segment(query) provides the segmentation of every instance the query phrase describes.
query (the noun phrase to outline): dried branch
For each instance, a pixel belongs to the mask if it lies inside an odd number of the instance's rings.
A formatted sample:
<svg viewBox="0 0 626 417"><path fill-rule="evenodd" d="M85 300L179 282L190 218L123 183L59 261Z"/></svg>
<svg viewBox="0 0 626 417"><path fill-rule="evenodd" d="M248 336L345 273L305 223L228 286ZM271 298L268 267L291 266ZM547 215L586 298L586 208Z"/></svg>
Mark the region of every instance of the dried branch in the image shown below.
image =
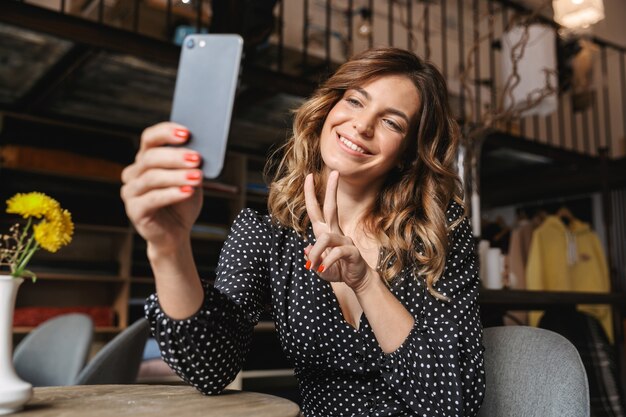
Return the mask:
<svg viewBox="0 0 626 417"><path fill-rule="evenodd" d="M490 31L487 33L481 36L478 28L474 26L474 38L479 38L475 40L467 54L466 63L463 68L465 69L459 72L459 78L462 90L466 93L470 100L468 100L470 108L468 114L467 120L473 120L475 113L479 111L474 108L473 92L470 87L470 83L476 83L476 79L469 79L468 75L470 71L474 66L474 56L481 43L490 38L493 33L493 23L494 15L488 12L479 17L479 21L485 18L489 19L489 25Z"/></svg>
<svg viewBox="0 0 626 417"><path fill-rule="evenodd" d="M550 80L555 71L544 70L546 75L546 82L544 87L533 91L528 94L523 104L515 101L513 92L520 82L519 65L525 53L529 38L529 27L543 9L549 5L552 0L546 0L531 13L514 17L509 22L505 31L514 26L519 26L523 29L521 37L511 48L510 57L512 66L511 73L505 81L503 89L500 94L497 104L492 102L490 108L483 113L479 114L478 121L476 128L480 127L488 129L492 128L496 122L509 121L520 118L523 113L537 106L546 98L556 92L556 87L551 84ZM492 22L494 18L493 13L486 13L480 19L489 18L489 32L480 36L474 35L476 39L467 54L466 65L461 69L459 77L462 89L467 95L470 108L468 120L472 120L476 111L474 107L474 91L469 85L476 85L476 80L469 75L474 67L474 56L481 43L492 36L494 31ZM506 107L507 98L509 103Z"/></svg>
<svg viewBox="0 0 626 417"><path fill-rule="evenodd" d="M429 10L429 4L425 2L423 11L420 17L416 23L415 28L409 28L408 19L408 14L405 13L405 8L401 6L398 20L404 29L408 32L410 40L410 45L418 45L418 34L426 29L424 28ZM429 45L425 44L425 51L426 59L429 59L430 55ZM395 3L402 4L397 0L389 0Z"/></svg>

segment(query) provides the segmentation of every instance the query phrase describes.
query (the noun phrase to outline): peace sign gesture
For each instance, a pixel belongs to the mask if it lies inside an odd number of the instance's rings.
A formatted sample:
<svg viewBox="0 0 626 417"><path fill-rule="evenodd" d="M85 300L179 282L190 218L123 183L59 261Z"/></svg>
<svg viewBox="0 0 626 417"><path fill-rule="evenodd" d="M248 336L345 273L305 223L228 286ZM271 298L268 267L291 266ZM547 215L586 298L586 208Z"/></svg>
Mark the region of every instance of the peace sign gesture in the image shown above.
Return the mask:
<svg viewBox="0 0 626 417"><path fill-rule="evenodd" d="M343 282L354 290L360 288L372 274L373 270L364 260L359 250L349 236L345 236L339 225L337 206L337 194L339 175L338 171L332 171L328 176L325 195L322 208L321 209L316 197L313 174L306 176L304 188L306 208L316 239L316 243L305 250L305 255L308 259L305 267L316 271L321 278L330 282Z"/></svg>

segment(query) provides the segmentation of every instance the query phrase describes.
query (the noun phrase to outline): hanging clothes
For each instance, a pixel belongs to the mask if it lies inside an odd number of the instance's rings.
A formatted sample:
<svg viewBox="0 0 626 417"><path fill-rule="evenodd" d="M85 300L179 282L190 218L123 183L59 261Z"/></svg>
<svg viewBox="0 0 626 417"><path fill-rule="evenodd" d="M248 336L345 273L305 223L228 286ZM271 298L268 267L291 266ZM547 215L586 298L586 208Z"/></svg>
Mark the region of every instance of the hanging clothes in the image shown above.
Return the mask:
<svg viewBox="0 0 626 417"><path fill-rule="evenodd" d="M526 266L529 256L533 233L537 226L533 221L527 219L523 219L518 222L517 227L512 230L510 238L509 249L509 271L511 275L511 288L516 289L526 289Z"/></svg>
<svg viewBox="0 0 626 417"><path fill-rule="evenodd" d="M567 227L559 217L553 215L547 217L541 225L533 233L528 261L526 268L526 285L529 290L594 292L603 293L608 293L610 289L609 273L605 253L597 235L588 224L573 218ZM578 310L586 312L599 320L611 341L613 340L613 332L610 305L579 305ZM529 324L536 326L542 313L537 312L530 312L529 317Z"/></svg>
<svg viewBox="0 0 626 417"><path fill-rule="evenodd" d="M539 223L534 220L525 219L521 219L517 222L517 226L511 230L509 245L509 251L507 256L508 264L508 287L517 290L526 290L526 266L531 245L532 235ZM504 320L505 324L510 325L520 324L524 325L528 324L528 311L511 311L506 314Z"/></svg>

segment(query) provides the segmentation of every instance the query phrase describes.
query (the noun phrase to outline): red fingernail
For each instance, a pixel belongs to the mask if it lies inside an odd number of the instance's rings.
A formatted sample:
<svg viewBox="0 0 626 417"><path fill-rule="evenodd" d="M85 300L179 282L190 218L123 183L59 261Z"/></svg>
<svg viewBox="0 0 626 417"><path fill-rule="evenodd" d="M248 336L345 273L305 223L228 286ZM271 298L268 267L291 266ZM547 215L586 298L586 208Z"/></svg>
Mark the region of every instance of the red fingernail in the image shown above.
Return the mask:
<svg viewBox="0 0 626 417"><path fill-rule="evenodd" d="M305 265L305 269L310 270L312 264L313 263L309 260L308 259Z"/></svg>
<svg viewBox="0 0 626 417"><path fill-rule="evenodd" d="M189 180L198 180L201 178L201 174L200 171L191 171L186 174L186 178Z"/></svg>
<svg viewBox="0 0 626 417"><path fill-rule="evenodd" d="M325 269L325 266L324 265L320 265L320 266L317 271L318 273L322 273Z"/></svg>
<svg viewBox="0 0 626 417"><path fill-rule="evenodd" d="M178 139L182 141L186 140L188 138L189 134L188 130L180 128L176 128L175 130L174 128L174 136Z"/></svg>
<svg viewBox="0 0 626 417"><path fill-rule="evenodd" d="M180 191L184 193L188 194L192 192L193 192L193 187L191 186L185 185L180 187Z"/></svg>
<svg viewBox="0 0 626 417"><path fill-rule="evenodd" d="M186 153L184 156L184 160L191 163L196 164L200 161L200 156L196 153Z"/></svg>

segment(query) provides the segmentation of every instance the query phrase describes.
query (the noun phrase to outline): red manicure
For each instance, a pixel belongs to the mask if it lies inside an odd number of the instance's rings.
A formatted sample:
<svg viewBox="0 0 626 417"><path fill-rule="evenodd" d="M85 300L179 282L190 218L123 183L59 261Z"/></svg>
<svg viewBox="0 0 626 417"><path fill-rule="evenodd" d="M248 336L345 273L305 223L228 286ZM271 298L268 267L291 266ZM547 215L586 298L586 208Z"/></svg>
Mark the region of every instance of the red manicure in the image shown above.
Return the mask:
<svg viewBox="0 0 626 417"><path fill-rule="evenodd" d="M184 156L184 160L193 164L197 164L200 160L200 156L196 153L186 153Z"/></svg>
<svg viewBox="0 0 626 417"><path fill-rule="evenodd" d="M178 139L182 141L186 140L188 138L189 134L189 132L185 129L178 128L174 129L174 136Z"/></svg>
<svg viewBox="0 0 626 417"><path fill-rule="evenodd" d="M322 273L325 269L325 266L324 265L320 265L320 266L317 271L318 273Z"/></svg>
<svg viewBox="0 0 626 417"><path fill-rule="evenodd" d="M308 259L305 265L305 269L310 270L312 264L313 263L309 260Z"/></svg>
<svg viewBox="0 0 626 417"><path fill-rule="evenodd" d="M193 192L193 187L191 186L185 185L180 187L180 191L187 194Z"/></svg>
<svg viewBox="0 0 626 417"><path fill-rule="evenodd" d="M191 171L186 174L186 178L189 180L199 180L201 177L201 173L198 171Z"/></svg>

